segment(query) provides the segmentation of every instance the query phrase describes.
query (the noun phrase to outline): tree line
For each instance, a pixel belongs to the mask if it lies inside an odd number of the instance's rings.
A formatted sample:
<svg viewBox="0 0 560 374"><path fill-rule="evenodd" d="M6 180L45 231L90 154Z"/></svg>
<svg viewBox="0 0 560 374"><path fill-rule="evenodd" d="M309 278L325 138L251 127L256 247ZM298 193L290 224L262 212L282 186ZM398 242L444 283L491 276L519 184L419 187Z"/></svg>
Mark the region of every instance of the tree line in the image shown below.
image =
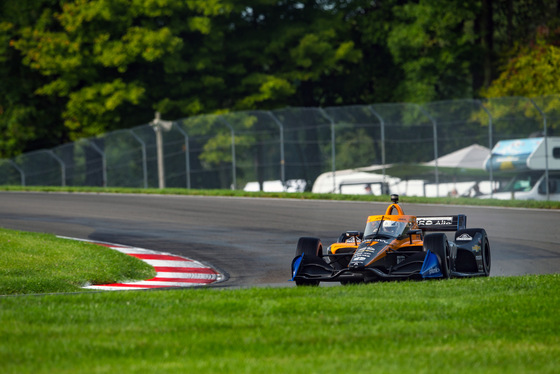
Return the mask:
<svg viewBox="0 0 560 374"><path fill-rule="evenodd" d="M523 95L530 96L560 93L560 44L559 0L415 0L127 0L5 0L0 5L0 158L7 158L22 153L149 122L158 110L165 118L174 119L210 113L290 107L316 107L398 102L422 103L440 100Z"/></svg>

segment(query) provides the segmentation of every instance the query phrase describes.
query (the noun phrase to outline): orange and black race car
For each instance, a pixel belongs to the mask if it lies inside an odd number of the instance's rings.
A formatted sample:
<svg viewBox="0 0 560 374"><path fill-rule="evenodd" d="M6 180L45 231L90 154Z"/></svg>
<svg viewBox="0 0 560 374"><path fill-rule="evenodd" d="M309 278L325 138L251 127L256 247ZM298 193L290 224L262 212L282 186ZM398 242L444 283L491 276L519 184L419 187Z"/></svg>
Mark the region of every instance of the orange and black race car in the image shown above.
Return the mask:
<svg viewBox="0 0 560 374"><path fill-rule="evenodd" d="M298 285L317 285L322 281L335 281L343 284L369 282L384 280L425 279L438 278L488 276L490 272L491 260L489 241L485 230L481 228L466 228L467 217L463 214L426 217L406 215L398 204L398 195L391 195L392 202L383 215L368 216L365 231L347 231L340 236L337 242L328 247L325 254L320 239L311 237L303 237L299 239L296 250L296 255L292 262L292 279ZM453 240L449 240L445 232L455 232Z"/></svg>

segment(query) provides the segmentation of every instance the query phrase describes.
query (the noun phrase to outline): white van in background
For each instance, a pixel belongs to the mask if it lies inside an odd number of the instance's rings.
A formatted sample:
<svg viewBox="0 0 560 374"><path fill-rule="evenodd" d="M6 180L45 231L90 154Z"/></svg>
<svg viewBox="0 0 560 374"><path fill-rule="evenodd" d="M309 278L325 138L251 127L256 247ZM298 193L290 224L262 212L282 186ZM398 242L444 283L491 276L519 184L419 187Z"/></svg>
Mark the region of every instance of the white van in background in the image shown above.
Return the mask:
<svg viewBox="0 0 560 374"><path fill-rule="evenodd" d="M517 174L506 184L491 195L488 194L479 196L479 198L493 198L503 200L515 199L520 200L547 200L545 180L545 173L542 171L531 171ZM560 172L549 171L549 200L560 201Z"/></svg>
<svg viewBox="0 0 560 374"><path fill-rule="evenodd" d="M548 200L560 201L560 137L547 137L548 156L546 158L544 137L521 139L499 141L485 162L485 167L488 171L492 170L501 172L505 171L514 173L510 181L497 190L492 195L486 194L478 198L493 198L506 200L510 199L529 200L547 200L545 169L548 163L548 190Z"/></svg>

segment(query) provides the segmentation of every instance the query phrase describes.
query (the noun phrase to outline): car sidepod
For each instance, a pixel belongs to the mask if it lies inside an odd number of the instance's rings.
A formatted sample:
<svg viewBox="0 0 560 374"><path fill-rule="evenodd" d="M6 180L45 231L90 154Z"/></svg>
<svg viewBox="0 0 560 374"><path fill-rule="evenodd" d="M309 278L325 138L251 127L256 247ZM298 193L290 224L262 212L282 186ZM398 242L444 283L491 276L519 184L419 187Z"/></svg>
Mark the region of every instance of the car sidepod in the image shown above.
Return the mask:
<svg viewBox="0 0 560 374"><path fill-rule="evenodd" d="M455 236L455 243L457 247L457 253L454 262L454 268L451 276L459 277L489 276L490 272L491 262L490 246L486 231L481 228L471 228L456 231Z"/></svg>

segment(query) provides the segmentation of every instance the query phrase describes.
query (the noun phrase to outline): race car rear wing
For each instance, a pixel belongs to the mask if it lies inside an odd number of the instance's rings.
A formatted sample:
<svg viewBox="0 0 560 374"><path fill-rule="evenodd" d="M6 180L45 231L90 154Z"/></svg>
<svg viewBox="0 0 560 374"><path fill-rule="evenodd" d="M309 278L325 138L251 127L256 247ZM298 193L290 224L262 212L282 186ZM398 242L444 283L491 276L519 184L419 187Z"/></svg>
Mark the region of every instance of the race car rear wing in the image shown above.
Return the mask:
<svg viewBox="0 0 560 374"><path fill-rule="evenodd" d="M466 228L467 217L463 213L458 215L444 216L417 217L418 228L424 231L455 231Z"/></svg>

